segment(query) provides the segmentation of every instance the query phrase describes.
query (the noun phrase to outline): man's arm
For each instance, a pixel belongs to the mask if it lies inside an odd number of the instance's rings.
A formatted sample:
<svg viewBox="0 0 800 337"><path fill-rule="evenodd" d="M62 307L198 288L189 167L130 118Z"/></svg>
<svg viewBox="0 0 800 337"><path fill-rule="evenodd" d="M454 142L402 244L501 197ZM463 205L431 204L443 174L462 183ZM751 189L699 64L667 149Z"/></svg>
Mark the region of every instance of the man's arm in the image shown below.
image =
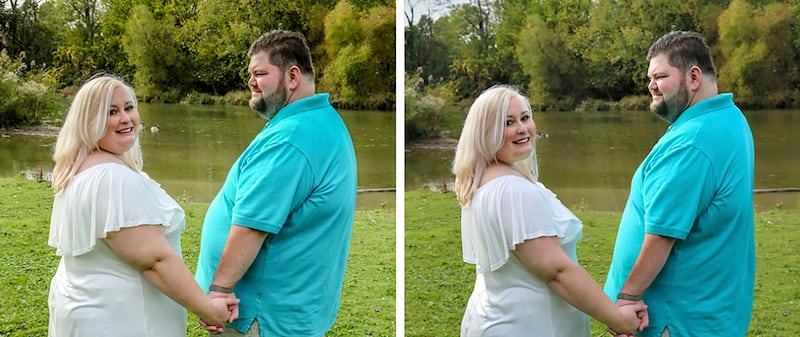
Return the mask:
<svg viewBox="0 0 800 337"><path fill-rule="evenodd" d="M633 298L640 297L653 281L663 268L674 244L675 240L674 238L651 234L645 234L643 244L636 262L620 292L621 293L632 296L627 299L618 298L616 304L621 307L622 306L643 303L641 299L637 300L630 300ZM639 329L640 331L649 325L649 314L644 310L640 315L641 323ZM619 337L636 337L633 335L621 334L609 328L609 332L614 336Z"/></svg>
<svg viewBox="0 0 800 337"><path fill-rule="evenodd" d="M676 239L658 235L650 234L646 234L638 257L626 281L620 292L630 295L641 296L652 283L664 266L674 244Z"/></svg>
<svg viewBox="0 0 800 337"><path fill-rule="evenodd" d="M233 291L234 286L242 277L252 264L268 234L268 233L232 224L223 252L214 277L212 283L216 287L213 289L209 289L208 295L212 298L223 297L233 301L237 299ZM201 325L207 330L213 334L218 334L223 332L221 328L209 324L198 318ZM231 313L232 320L238 318L239 313L238 302L237 304L228 306Z"/></svg>
<svg viewBox="0 0 800 337"><path fill-rule="evenodd" d="M226 288L233 288L251 266L269 233L240 226L232 225L215 275L212 284Z"/></svg>

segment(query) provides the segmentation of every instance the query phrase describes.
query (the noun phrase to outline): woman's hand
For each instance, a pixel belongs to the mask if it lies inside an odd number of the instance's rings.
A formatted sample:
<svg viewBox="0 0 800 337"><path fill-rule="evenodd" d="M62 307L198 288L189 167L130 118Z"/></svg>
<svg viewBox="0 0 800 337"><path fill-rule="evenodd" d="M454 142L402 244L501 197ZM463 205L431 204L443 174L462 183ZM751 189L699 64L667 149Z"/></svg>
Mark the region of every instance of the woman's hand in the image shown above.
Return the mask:
<svg viewBox="0 0 800 337"><path fill-rule="evenodd" d="M619 302L625 300L618 300L619 320L615 325L609 325L609 331L615 336L621 337L628 336L635 336L635 332L645 329L649 323L649 318L647 312L647 306L641 301L636 302L628 301L624 304Z"/></svg>
<svg viewBox="0 0 800 337"><path fill-rule="evenodd" d="M238 318L238 307L239 301L233 293L229 294L210 292L209 295L211 298L214 315L212 318L205 319L198 316L198 320L202 327L212 334L221 334L224 330L225 323L229 323ZM224 312L220 310L224 308Z"/></svg>

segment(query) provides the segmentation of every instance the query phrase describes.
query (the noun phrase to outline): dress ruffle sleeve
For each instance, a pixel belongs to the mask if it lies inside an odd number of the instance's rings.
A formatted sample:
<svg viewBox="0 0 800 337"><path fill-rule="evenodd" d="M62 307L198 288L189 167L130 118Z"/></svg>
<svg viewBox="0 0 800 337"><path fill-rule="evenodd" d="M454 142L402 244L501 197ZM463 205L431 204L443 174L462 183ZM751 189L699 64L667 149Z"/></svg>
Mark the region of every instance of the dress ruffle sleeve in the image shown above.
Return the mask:
<svg viewBox="0 0 800 337"><path fill-rule="evenodd" d="M154 181L144 173L138 173L121 164L107 163L90 167L74 177L65 190L55 196L51 218L49 244L57 249L56 254L60 256L76 256L89 252L96 244L97 238L105 238L107 232L118 231L122 228L133 227L146 224L161 224L167 234L185 227L184 213L181 207Z"/></svg>
<svg viewBox="0 0 800 337"><path fill-rule="evenodd" d="M477 265L477 272L495 271L504 265L517 245L527 240L545 236L556 236L561 243L579 239L582 231L582 224L554 195L540 183L532 183L522 178L514 176L504 176L491 181L479 189L468 206L462 209L462 251L465 262Z"/></svg>

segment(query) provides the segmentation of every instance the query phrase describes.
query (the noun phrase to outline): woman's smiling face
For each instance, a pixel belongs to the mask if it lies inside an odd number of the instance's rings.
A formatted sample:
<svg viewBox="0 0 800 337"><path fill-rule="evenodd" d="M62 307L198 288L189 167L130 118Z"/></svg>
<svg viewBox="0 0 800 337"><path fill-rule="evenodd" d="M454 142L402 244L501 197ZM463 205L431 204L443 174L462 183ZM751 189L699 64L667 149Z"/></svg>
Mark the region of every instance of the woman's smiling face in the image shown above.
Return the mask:
<svg viewBox="0 0 800 337"><path fill-rule="evenodd" d="M517 97L512 97L509 102L508 114L506 118L504 132L504 140L503 145L496 155L497 160L502 163L511 164L529 157L533 150L534 139L536 127L532 117L532 112L528 110L521 100Z"/></svg>
<svg viewBox="0 0 800 337"><path fill-rule="evenodd" d="M139 119L138 108L135 106L132 98L124 88L115 88L112 97L111 104L108 108L108 117L105 134L98 143L99 148L105 151L115 154L122 154L130 149L137 138Z"/></svg>

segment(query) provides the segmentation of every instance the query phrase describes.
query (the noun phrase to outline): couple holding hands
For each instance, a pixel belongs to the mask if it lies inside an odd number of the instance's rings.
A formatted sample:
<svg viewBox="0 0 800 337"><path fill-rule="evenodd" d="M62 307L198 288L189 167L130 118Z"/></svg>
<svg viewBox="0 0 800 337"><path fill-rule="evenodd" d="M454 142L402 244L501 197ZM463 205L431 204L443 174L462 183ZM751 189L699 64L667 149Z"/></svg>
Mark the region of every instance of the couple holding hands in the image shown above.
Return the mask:
<svg viewBox="0 0 800 337"><path fill-rule="evenodd" d="M746 336L753 305L755 270L754 215L753 210L754 154L753 136L744 115L733 103L732 94L719 94L711 53L703 36L694 32L670 32L659 39L649 48L648 89L652 96L651 111L671 124L633 175L629 197L620 221L613 257L603 290L577 262L576 245L582 234L582 223L539 181L535 149L536 128L529 100L513 88L501 85L486 90L473 102L457 146L453 168L456 194L462 206L461 229L464 261L476 265L476 281L461 323L461 337L511 336L590 337L589 314L606 325L613 336L679 337L692 336Z"/></svg>
<svg viewBox="0 0 800 337"><path fill-rule="evenodd" d="M113 75L100 75L89 80L77 93L55 144L53 182L55 194L49 241L62 258L50 286L50 337L105 336L186 336L186 309L196 314L209 333L227 336L323 336L333 325L339 304L355 207L356 161L350 134L324 94L316 94L310 53L302 34L275 30L260 37L249 49L251 107L269 121L230 169L226 181L205 215L196 275L182 263L180 234L186 223L182 207L142 171L137 100L131 87ZM461 205L463 261L476 265L476 280L461 323L461 336L543 336L590 337L588 314L607 325L614 336L745 336L752 311L755 265L753 202L754 146L749 125L729 94L719 94L711 53L702 35L692 32L671 32L658 39L649 50L648 88L653 98L651 110L671 125L635 172L617 236L613 258L603 290L578 263L576 249L583 225L539 180L535 151L536 128L529 101L513 87L497 86L484 91L472 105L460 137L453 166L456 194Z"/></svg>
<svg viewBox="0 0 800 337"><path fill-rule="evenodd" d="M113 336L118 337L177 337L186 335L187 310L197 314L200 323L210 334L226 336L323 336L333 324L338 311L354 215L357 183L355 152L345 124L329 102L327 94L315 94L313 65L310 52L303 34L278 30L260 36L249 48L248 85L251 91L250 106L268 122L232 166L220 191L210 205L204 221L195 276L182 261L180 234L186 224L183 208L143 171L138 133L141 128L136 97L131 87L115 75L99 74L88 80L75 95L55 144L53 182L55 194L50 227L49 243L61 258L49 289L49 337Z"/></svg>

